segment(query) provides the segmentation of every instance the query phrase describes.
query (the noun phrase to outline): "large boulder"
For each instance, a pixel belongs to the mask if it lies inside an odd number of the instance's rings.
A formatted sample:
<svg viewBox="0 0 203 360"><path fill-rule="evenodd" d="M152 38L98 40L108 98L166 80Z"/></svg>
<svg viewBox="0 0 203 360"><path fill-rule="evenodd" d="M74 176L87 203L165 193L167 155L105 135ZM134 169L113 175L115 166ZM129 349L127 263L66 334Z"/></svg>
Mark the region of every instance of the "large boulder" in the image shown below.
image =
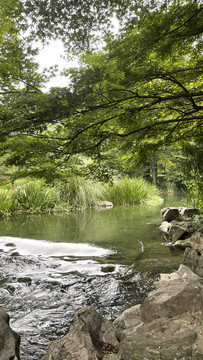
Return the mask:
<svg viewBox="0 0 203 360"><path fill-rule="evenodd" d="M203 305L202 301L203 291L203 280L191 271L188 267L181 265L177 272L170 274L162 274L159 281L155 284L156 288L149 295L141 305L130 309L124 312L115 322L119 335L120 341L120 347L119 354L120 358L126 360L149 359L160 359L167 360L182 359L198 360L203 359L203 333L202 329L203 323L203 316L202 311Z"/></svg>
<svg viewBox="0 0 203 360"><path fill-rule="evenodd" d="M184 240L191 236L191 234L189 230L177 224L170 223L166 221L164 221L160 227L160 229L162 233L162 241L174 243L179 240Z"/></svg>
<svg viewBox="0 0 203 360"><path fill-rule="evenodd" d="M142 304L140 310L140 315L143 322L149 322L155 319L163 317L166 318L171 318L182 314L188 311L198 311L202 309L203 289L203 279L200 278L182 264L177 273L173 273L169 275L162 275L160 281L156 285L156 289L152 291ZM185 268L185 273L181 272Z"/></svg>
<svg viewBox="0 0 203 360"><path fill-rule="evenodd" d="M203 254L199 253L198 251L194 249L186 248L184 255L183 264L189 267L195 273L201 277L203 277Z"/></svg>
<svg viewBox="0 0 203 360"><path fill-rule="evenodd" d="M187 207L180 207L179 209L179 213L181 218L185 217L190 218L194 216L195 215L199 215L199 210L195 208Z"/></svg>
<svg viewBox="0 0 203 360"><path fill-rule="evenodd" d="M179 208L173 207L166 207L161 210L162 220L165 221L171 222L172 221L179 218Z"/></svg>
<svg viewBox="0 0 203 360"><path fill-rule="evenodd" d="M161 210L161 212L162 220L171 222L171 221L184 218L190 218L194 216L199 214L199 210L195 208L187 207L166 207Z"/></svg>
<svg viewBox="0 0 203 360"><path fill-rule="evenodd" d="M173 243L174 243L178 240L181 239L183 240L187 238L191 235L189 231L186 229L180 226L175 224L176 225L171 225L168 232L169 241Z"/></svg>
<svg viewBox="0 0 203 360"><path fill-rule="evenodd" d="M200 256L203 252L203 234L199 232L194 232L191 237L184 239L186 240L181 240L175 241L174 246L176 247L180 247L184 249L185 249L188 247L191 249L196 250L198 255ZM187 265L187 266L191 267L188 265Z"/></svg>
<svg viewBox="0 0 203 360"><path fill-rule="evenodd" d="M18 360L20 359L19 354L20 336L14 331L10 328L9 323L9 316L5 310L1 307L0 308L0 359L3 360Z"/></svg>
<svg viewBox="0 0 203 360"><path fill-rule="evenodd" d="M117 353L119 349L119 343L116 337L116 329L114 325L106 319L99 315L93 307L87 307L89 308L80 309L74 316L73 324L71 325L69 333L61 339L51 342L44 357L43 356L42 360L99 360L101 359L106 360L119 360Z"/></svg>

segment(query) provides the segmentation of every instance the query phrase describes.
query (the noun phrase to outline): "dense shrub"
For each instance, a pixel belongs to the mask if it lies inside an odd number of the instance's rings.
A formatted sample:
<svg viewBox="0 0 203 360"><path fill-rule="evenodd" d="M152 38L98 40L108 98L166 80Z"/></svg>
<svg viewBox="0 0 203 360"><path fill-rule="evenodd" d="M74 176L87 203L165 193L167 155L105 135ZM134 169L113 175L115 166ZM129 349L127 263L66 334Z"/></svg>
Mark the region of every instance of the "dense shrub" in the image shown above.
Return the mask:
<svg viewBox="0 0 203 360"><path fill-rule="evenodd" d="M149 183L142 179L131 179L127 177L123 179L115 180L112 187L112 185L106 185L106 199L112 202L116 205L137 205L147 203L160 202L161 200L158 190L155 186Z"/></svg>

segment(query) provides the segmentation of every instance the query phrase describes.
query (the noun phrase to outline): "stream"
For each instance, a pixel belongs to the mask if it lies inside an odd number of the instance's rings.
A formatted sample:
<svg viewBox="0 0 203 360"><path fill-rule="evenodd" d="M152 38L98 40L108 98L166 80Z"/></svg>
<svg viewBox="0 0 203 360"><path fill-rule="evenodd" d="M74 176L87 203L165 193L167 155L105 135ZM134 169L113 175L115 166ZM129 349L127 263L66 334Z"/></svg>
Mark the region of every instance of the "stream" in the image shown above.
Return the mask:
<svg viewBox="0 0 203 360"><path fill-rule="evenodd" d="M161 272L170 272L177 269L182 260L182 252L172 249L161 243L161 239L159 227L161 220L160 210L165 206L180 206L185 204L181 194L164 195L164 204L157 206L119 207L108 209L98 209L66 214L42 215L21 215L0 219L0 250L1 254L0 273L0 305L4 307L11 317L10 327L21 335L21 360L40 360L45 353L49 342L66 334L74 314L79 308L92 305L102 315L112 320L127 308L143 301L153 286L153 282Z"/></svg>

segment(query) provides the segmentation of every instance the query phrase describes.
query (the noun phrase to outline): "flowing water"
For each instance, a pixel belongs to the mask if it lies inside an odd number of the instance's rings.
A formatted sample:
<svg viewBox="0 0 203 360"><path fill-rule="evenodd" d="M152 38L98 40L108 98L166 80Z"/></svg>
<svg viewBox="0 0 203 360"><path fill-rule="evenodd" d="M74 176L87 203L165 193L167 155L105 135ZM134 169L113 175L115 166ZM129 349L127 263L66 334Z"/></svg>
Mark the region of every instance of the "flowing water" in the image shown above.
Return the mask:
<svg viewBox="0 0 203 360"><path fill-rule="evenodd" d="M160 272L169 272L177 269L182 259L182 252L175 251L161 243L159 226L161 222L160 209L165 206L180 206L183 198L179 195L166 196L165 201L161 206L119 207L103 210L93 210L68 214L19 216L0 219L0 249L1 253L0 276L0 303L7 311L11 318L11 327L21 335L21 360L40 360L45 352L49 341L66 334L74 314L79 308L92 305L103 315L109 319L113 319L127 308L141 302L152 288L153 282Z"/></svg>

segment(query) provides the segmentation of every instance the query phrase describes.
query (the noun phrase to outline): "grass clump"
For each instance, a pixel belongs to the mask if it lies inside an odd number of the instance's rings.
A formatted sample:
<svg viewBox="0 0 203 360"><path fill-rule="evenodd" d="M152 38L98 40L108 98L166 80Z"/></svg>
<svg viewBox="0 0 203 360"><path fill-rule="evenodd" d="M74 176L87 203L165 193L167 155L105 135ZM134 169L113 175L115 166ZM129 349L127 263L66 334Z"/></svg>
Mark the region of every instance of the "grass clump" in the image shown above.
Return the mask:
<svg viewBox="0 0 203 360"><path fill-rule="evenodd" d="M104 187L101 183L92 181L90 180L86 180L80 177L71 177L66 181L58 183L57 185L59 200L59 206L63 208L72 209L76 210L79 209L84 209L93 207L97 204L99 200L103 200L104 196Z"/></svg>
<svg viewBox="0 0 203 360"><path fill-rule="evenodd" d="M0 215L7 215L13 212L16 206L16 204L15 200L12 195L12 192L7 190L0 190Z"/></svg>
<svg viewBox="0 0 203 360"><path fill-rule="evenodd" d="M31 182L22 187L17 188L14 192L12 196L16 204L16 210L20 211L33 212L44 212L49 211L54 208L56 201L56 197L52 189L47 189L44 185L43 183L33 183Z"/></svg>
<svg viewBox="0 0 203 360"><path fill-rule="evenodd" d="M159 192L157 188L152 184L148 183L142 179L131 179L127 177L119 180L114 181L113 185L106 185L106 200L111 201L115 205L136 205L157 203L161 203L162 199L159 196Z"/></svg>

